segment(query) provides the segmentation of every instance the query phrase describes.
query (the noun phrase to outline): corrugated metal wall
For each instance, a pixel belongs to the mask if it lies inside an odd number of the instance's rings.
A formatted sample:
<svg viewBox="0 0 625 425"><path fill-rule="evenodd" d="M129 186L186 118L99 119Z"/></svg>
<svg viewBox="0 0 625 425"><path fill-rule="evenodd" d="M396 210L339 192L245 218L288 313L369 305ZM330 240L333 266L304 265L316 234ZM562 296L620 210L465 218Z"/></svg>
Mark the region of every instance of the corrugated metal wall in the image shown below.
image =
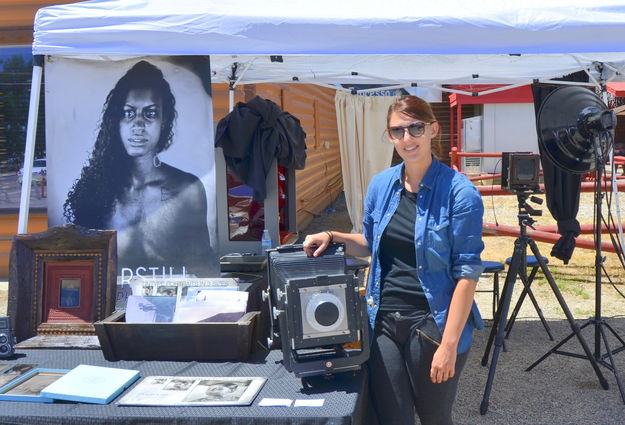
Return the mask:
<svg viewBox="0 0 625 425"><path fill-rule="evenodd" d="M296 171L296 226L298 230L306 227L314 217L318 215L333 202L343 189L339 146L333 90L317 86L300 84L259 84L240 87L235 90L235 102L247 101L257 95L275 102L285 111L293 115L299 119L306 134L307 158L305 169ZM214 119L216 123L228 113L228 87L224 84L214 84L213 89Z"/></svg>

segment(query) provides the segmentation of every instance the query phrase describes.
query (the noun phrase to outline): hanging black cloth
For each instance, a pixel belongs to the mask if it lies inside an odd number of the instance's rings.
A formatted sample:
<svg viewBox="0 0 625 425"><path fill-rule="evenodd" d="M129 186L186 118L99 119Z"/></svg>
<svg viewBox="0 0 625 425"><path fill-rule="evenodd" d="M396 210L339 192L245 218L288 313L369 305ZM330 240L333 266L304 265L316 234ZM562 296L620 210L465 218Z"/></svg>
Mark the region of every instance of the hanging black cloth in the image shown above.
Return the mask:
<svg viewBox="0 0 625 425"><path fill-rule="evenodd" d="M562 237L554 244L550 255L562 260L567 265L572 255L576 245L575 238L581 233L580 225L576 217L578 212L581 188L581 175L569 173L556 166L543 151L540 142L539 147L542 165L547 206L553 217L557 221L558 232ZM532 87L536 116L544 98L559 86L543 84L533 84ZM559 79L565 81L587 82L589 77L583 72L578 72ZM536 134L540 134L539 128Z"/></svg>
<svg viewBox="0 0 625 425"><path fill-rule="evenodd" d="M269 100L257 96L246 103L240 102L236 104L232 111L217 124L215 147L222 147L227 164L239 179L252 188L254 200L259 201L266 199L266 190L265 183L268 172L274 158L277 158L278 164L287 168L304 169L306 157L306 134L303 130L299 120L287 112L282 111L278 105Z"/></svg>

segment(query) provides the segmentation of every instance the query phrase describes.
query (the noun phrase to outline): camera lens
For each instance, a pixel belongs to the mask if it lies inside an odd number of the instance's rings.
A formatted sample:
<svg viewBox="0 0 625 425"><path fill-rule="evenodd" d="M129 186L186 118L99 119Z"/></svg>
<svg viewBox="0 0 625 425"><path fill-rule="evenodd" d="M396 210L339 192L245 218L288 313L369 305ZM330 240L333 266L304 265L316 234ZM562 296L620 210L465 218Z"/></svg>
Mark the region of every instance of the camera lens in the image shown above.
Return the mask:
<svg viewBox="0 0 625 425"><path fill-rule="evenodd" d="M6 335L7 334L0 334L0 343L4 344L5 343L9 340L8 339Z"/></svg>

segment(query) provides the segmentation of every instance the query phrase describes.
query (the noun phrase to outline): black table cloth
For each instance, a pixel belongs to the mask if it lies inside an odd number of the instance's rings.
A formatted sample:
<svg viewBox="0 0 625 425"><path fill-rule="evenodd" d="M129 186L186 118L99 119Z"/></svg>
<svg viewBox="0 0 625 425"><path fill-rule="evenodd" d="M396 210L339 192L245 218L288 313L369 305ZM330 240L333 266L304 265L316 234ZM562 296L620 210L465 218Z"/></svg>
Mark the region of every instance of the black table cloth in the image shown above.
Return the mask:
<svg viewBox="0 0 625 425"><path fill-rule="evenodd" d="M101 405L67 402L43 403L0 401L0 424L52 425L57 424L270 424L368 424L371 418L366 388L367 373L363 370L338 374L328 377L312 377L303 381L284 369L281 350L257 353L245 363L225 362L206 363L202 362L121 361L107 362L99 350L33 350L18 350L19 357L1 363L30 363L42 368L71 369L79 364L86 364L140 370L142 378L153 375L176 376L263 376L268 379L251 406L203 407L142 407L117 405L117 401L131 389L136 383L107 405ZM311 399L324 399L323 407L261 407L257 404L264 398Z"/></svg>

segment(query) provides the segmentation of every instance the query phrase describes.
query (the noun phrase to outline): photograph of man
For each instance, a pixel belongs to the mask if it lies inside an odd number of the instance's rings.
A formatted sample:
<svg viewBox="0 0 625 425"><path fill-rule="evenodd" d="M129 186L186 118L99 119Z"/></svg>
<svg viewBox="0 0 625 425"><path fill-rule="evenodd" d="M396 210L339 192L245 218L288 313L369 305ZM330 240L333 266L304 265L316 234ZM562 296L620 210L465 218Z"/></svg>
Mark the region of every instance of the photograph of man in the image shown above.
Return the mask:
<svg viewBox="0 0 625 425"><path fill-rule="evenodd" d="M61 207L61 218L56 211L49 213L51 224L72 223L95 229L113 229L117 231L118 271L124 268L129 276L136 274L164 276L175 275L215 276L218 272L218 260L215 253L214 218L214 154L212 148L212 125L197 119L197 112L188 112L193 105L186 96L182 100L179 94L188 92L194 86L199 110L210 109L211 99L204 80L209 69L206 57L204 69L182 59L147 58L120 64L79 64L79 68L91 68L108 77L105 69L110 66L112 74L124 70L122 76L112 81L100 107L101 113L92 130L85 125L83 133L95 132L90 146L85 146L84 137L80 141L88 153L79 169L74 168L75 178L70 180L51 164L50 177L50 202ZM49 156L53 157L69 144L65 139L79 136L63 134L74 131L54 128L49 136L63 141L51 140ZM54 75L58 65L49 67L51 89L59 92L57 84L68 84ZM71 70L72 62L68 60L61 68ZM83 111L75 110L74 115L87 115ZM79 162L73 157L71 169ZM193 133L194 125L201 134ZM179 147L175 154L169 152Z"/></svg>

